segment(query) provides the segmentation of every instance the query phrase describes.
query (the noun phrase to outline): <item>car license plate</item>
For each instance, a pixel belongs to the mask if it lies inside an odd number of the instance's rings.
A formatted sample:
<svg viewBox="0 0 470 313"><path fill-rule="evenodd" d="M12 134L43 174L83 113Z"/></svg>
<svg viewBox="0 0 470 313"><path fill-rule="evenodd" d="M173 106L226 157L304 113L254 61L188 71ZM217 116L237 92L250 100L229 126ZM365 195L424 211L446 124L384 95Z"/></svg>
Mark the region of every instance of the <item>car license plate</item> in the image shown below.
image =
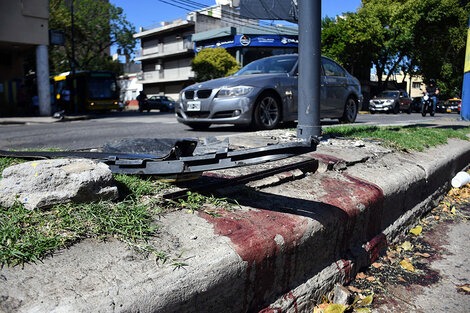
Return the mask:
<svg viewBox="0 0 470 313"><path fill-rule="evenodd" d="M200 111L201 109L201 102L199 101L188 101L187 104L187 111Z"/></svg>

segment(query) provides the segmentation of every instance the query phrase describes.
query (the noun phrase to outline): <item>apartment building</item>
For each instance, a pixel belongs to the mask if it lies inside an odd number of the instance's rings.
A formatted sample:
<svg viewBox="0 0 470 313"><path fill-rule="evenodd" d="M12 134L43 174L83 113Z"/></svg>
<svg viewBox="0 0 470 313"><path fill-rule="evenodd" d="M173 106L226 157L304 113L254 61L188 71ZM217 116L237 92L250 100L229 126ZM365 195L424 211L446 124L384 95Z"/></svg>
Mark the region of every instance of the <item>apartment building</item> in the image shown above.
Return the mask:
<svg viewBox="0 0 470 313"><path fill-rule="evenodd" d="M133 36L141 41L140 53L136 60L142 62L142 70L138 76L139 82L143 84L143 89L147 95L165 94L176 99L180 90L194 82L194 73L191 69L190 63L195 54L195 48L192 39L193 34L235 25L241 26L252 25L257 25L258 21L249 19L240 18L237 10L229 5L217 5L188 13L185 17L169 22L164 22L157 26L141 28L139 32Z"/></svg>

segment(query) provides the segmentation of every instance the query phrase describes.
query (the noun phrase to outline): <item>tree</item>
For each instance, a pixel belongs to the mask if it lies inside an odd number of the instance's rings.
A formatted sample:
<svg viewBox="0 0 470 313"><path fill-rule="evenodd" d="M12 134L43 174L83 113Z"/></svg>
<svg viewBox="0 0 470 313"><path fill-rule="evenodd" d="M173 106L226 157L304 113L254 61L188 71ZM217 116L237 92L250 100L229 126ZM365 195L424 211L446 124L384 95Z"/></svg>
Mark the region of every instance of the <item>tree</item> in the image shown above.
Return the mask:
<svg viewBox="0 0 470 313"><path fill-rule="evenodd" d="M136 41L133 37L135 30L134 26L126 20L122 8L116 7L107 1L87 0L73 0L74 25L75 59L75 69L86 70L111 70L115 72L119 70L119 65L111 59L107 52L111 46L115 45L125 53L130 54L134 49ZM59 30L64 31L66 40L65 47L55 46L51 46L49 49L51 72L61 72L70 70L73 62L72 49L72 21L70 1L60 0L50 0L50 16L49 25L50 29Z"/></svg>
<svg viewBox="0 0 470 313"><path fill-rule="evenodd" d="M453 97L453 91L461 88L466 38L470 8L468 1L456 0L363 0L360 8L354 13L348 13L335 19L325 18L322 25L322 47L323 53L334 58L341 63L353 74L363 79L367 76L361 71L362 75L357 75L358 69L366 69L366 75L372 63L377 73L379 84L388 81L393 74L403 72L405 76L422 75L426 81L431 78L437 79L442 92Z"/></svg>
<svg viewBox="0 0 470 313"><path fill-rule="evenodd" d="M421 74L426 81L432 78L436 79L443 95L452 97L461 90L463 79L463 73L468 24L468 19L470 12L470 5L468 1L452 0L421 0L414 3L410 1L410 9L415 11L419 16L414 28L414 54Z"/></svg>
<svg viewBox="0 0 470 313"><path fill-rule="evenodd" d="M197 81L204 81L212 79L217 78L228 76L235 73L240 67L240 66L234 57L227 52L224 48L208 48L200 51L196 56L191 62L192 69L196 74Z"/></svg>

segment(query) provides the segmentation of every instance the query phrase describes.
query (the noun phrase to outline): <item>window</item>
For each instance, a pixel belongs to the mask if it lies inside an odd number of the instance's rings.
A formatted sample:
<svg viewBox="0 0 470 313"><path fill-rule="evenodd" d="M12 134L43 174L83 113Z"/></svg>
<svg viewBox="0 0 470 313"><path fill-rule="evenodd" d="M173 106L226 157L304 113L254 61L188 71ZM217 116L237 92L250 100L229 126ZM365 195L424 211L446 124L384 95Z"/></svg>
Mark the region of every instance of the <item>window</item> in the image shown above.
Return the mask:
<svg viewBox="0 0 470 313"><path fill-rule="evenodd" d="M328 76L335 76L344 77L346 76L344 71L339 65L332 61L327 59L322 59L322 63L325 75Z"/></svg>
<svg viewBox="0 0 470 313"><path fill-rule="evenodd" d="M413 82L412 84L412 88L415 89L420 89L422 84L421 82Z"/></svg>

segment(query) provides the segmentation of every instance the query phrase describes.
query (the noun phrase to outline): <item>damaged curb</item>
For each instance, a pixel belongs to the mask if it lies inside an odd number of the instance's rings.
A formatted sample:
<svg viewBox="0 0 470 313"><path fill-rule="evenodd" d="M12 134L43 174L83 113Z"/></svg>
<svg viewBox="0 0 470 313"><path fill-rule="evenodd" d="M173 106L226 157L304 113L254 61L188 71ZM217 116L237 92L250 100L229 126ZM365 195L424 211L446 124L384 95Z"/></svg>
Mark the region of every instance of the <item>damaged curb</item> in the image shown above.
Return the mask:
<svg viewBox="0 0 470 313"><path fill-rule="evenodd" d="M456 173L467 166L470 160L470 142L449 139L449 144L431 149L425 153L373 153L365 157L355 148L326 149L300 156L302 160L316 158L320 161L316 173L291 170L277 175L274 179L227 191L241 206L232 211L218 210L219 218L204 213L190 214L180 211L170 213L162 217L162 229L153 244L184 251L182 258L186 266L180 269L158 264L150 257L139 256L123 243L113 240L106 242L86 240L36 264L26 264L24 268L3 268L0 274L0 310L15 312L47 311L52 312L299 312L313 310L313 300L326 293L337 283L344 283L352 279L360 268L371 263L385 245L393 242L437 202ZM209 173L211 179L220 181L237 175L236 169ZM357 161L346 160L342 155L357 155ZM270 165L281 167L288 161L277 161ZM266 164L252 167L256 170L266 168ZM238 171L245 174L249 169Z"/></svg>

